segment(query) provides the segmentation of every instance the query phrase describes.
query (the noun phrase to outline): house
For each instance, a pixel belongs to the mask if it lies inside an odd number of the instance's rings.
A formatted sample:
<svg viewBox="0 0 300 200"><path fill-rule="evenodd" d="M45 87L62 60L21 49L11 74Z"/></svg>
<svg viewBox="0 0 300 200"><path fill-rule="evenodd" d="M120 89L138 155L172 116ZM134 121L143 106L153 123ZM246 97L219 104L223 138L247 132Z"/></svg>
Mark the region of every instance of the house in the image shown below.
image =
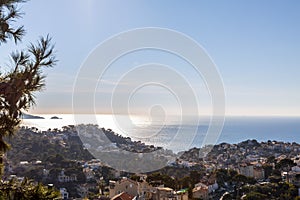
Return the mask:
<svg viewBox="0 0 300 200"><path fill-rule="evenodd" d="M152 199L155 200L177 200L177 197L173 189L172 188L164 187L158 187L153 191L152 195Z"/></svg>
<svg viewBox="0 0 300 200"><path fill-rule="evenodd" d="M82 198L83 198L87 197L90 191L97 192L98 188L97 184L93 183L86 183L84 184L78 185L76 189L77 189L77 194Z"/></svg>
<svg viewBox="0 0 300 200"><path fill-rule="evenodd" d="M64 170L63 168L61 172L58 176L58 181L61 182L72 182L77 181L77 176L74 174L73 174L70 176L65 175Z"/></svg>
<svg viewBox="0 0 300 200"><path fill-rule="evenodd" d="M149 184L149 183L144 180L141 182L137 182L138 186L138 195L140 199L151 199L152 197L152 195L156 189Z"/></svg>
<svg viewBox="0 0 300 200"><path fill-rule="evenodd" d="M13 173L14 172L13 168L11 164L7 164L5 167L5 171L8 173Z"/></svg>
<svg viewBox="0 0 300 200"><path fill-rule="evenodd" d="M293 167L290 169L294 172L300 172L300 167L298 165Z"/></svg>
<svg viewBox="0 0 300 200"><path fill-rule="evenodd" d="M253 162L249 164L244 163L240 164L238 169L240 174L241 174L248 177L252 177L259 180L265 178L265 173L263 168L261 164L262 163L257 162Z"/></svg>
<svg viewBox="0 0 300 200"><path fill-rule="evenodd" d="M254 167L253 170L253 177L256 179L260 180L265 178L265 173L263 168L261 167Z"/></svg>
<svg viewBox="0 0 300 200"><path fill-rule="evenodd" d="M127 192L123 192L119 194L118 194L111 198L111 200L130 200L134 199L134 196L132 196L126 193Z"/></svg>
<svg viewBox="0 0 300 200"><path fill-rule="evenodd" d="M197 187L193 188L192 192L193 194L193 198L196 199L202 199L207 200L209 198L208 193L209 195L208 186L202 183L199 183L198 182Z"/></svg>
<svg viewBox="0 0 300 200"><path fill-rule="evenodd" d="M239 173L245 176L250 177L254 177L253 170L254 169L253 165L249 165L245 163L243 163L239 165Z"/></svg>
<svg viewBox="0 0 300 200"><path fill-rule="evenodd" d="M199 185L200 187L202 183L203 184L207 186L208 188L208 193L211 193L218 189L218 187L219 187L217 182L216 181L211 183L207 181L206 182L202 182L195 184L195 188L199 187Z"/></svg>
<svg viewBox="0 0 300 200"><path fill-rule="evenodd" d="M98 187L97 183L86 183L78 185L76 189L77 189L77 193L80 197L84 198L87 197L90 192L97 193L98 191Z"/></svg>
<svg viewBox="0 0 300 200"><path fill-rule="evenodd" d="M290 183L294 184L295 186L300 187L300 172L290 171L291 172L287 172L284 174L283 172L283 178L287 179L285 180L288 181Z"/></svg>
<svg viewBox="0 0 300 200"><path fill-rule="evenodd" d="M83 168L83 172L86 178L86 180L91 180L95 178L95 174L93 170L91 168L87 167L85 168Z"/></svg>
<svg viewBox="0 0 300 200"><path fill-rule="evenodd" d="M80 185L76 188L77 190L77 194L82 198L86 198L87 197L89 192L88 189Z"/></svg>
<svg viewBox="0 0 300 200"><path fill-rule="evenodd" d="M214 176L209 176L211 177L207 178L204 177L199 183L195 184L195 188L199 187L202 184L206 185L208 188L208 192L209 194L213 192L219 188L219 186L216 180L216 177Z"/></svg>
<svg viewBox="0 0 300 200"><path fill-rule="evenodd" d="M132 196L136 196L138 193L138 186L137 182L132 180L128 178L122 178L121 180L117 181L109 181L109 197L111 198L123 192L124 192Z"/></svg>
<svg viewBox="0 0 300 200"><path fill-rule="evenodd" d="M63 199L69 199L69 193L68 193L66 188L60 188L60 192L62 200Z"/></svg>

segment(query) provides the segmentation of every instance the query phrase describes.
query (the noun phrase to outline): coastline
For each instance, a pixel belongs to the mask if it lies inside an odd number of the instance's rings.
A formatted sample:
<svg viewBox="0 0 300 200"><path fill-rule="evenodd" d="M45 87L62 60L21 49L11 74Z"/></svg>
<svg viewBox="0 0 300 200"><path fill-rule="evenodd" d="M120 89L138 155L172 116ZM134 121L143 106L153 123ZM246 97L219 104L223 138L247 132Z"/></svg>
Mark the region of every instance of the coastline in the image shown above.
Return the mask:
<svg viewBox="0 0 300 200"><path fill-rule="evenodd" d="M100 127L111 130L125 137L130 137L132 140L137 141L141 140L143 142L150 145L161 146L170 149L175 152L183 151L195 147L202 147L202 142L208 127L208 121L204 120L200 122L200 125L193 123L189 123L180 125L173 121L162 128L160 125L149 125L143 126L143 118L137 120L136 124L123 128L117 123L111 115L98 115L96 123ZM300 142L300 117L257 117L228 117L226 120L221 134L216 144L224 142L233 144L250 139L255 139L258 141L264 141L273 140L287 142ZM35 127L41 130L45 130L57 128L59 129L64 126L76 124L72 115L48 114L50 115L39 115L46 119L23 120L22 126ZM81 119L84 124L89 124L94 121L91 120L89 115L82 115ZM53 116L56 116L63 119L49 119ZM153 130L155 131L160 130L160 132L153 136ZM180 134L175 141L173 138L176 134ZM139 133L142 137L139 137Z"/></svg>

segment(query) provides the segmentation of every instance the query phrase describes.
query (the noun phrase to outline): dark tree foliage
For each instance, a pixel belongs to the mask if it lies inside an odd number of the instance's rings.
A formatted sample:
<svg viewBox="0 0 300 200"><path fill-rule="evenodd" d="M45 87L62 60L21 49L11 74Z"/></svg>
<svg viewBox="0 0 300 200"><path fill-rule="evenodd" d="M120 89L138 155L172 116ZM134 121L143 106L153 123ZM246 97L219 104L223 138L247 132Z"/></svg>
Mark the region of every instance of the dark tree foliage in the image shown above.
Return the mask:
<svg viewBox="0 0 300 200"><path fill-rule="evenodd" d="M5 73L1 69L0 78L0 152L4 153L8 150L9 146L4 140L4 137L13 135L17 126L21 123L19 118L22 110L26 110L34 104L34 92L39 91L44 87L44 77L41 70L44 67L51 67L55 65L56 61L53 49L54 48L51 43L51 39L48 35L46 38L41 37L37 44L30 44L27 49L20 51L16 51L11 54L11 70ZM16 20L21 17L21 12L18 10L17 5L26 1L23 0L0 0L0 45L6 42L10 39L12 39L16 42L20 41L25 32L23 26L15 27L13 25Z"/></svg>
<svg viewBox="0 0 300 200"><path fill-rule="evenodd" d="M242 193L246 195L244 199L250 199L248 200L255 199L294 199L297 197L298 193L297 188L293 185L288 183L280 182L278 183L269 183L262 185L257 185L259 184L253 185L248 185L244 186L241 190Z"/></svg>
<svg viewBox="0 0 300 200"><path fill-rule="evenodd" d="M44 67L51 67L55 65L56 61L53 49L55 49L51 43L51 39L48 35L47 37L41 37L39 41L35 44L31 44L24 50L16 51L11 54L11 66L9 71L3 71L3 67L0 66L1 71L0 74L0 174L2 174L3 168L3 154L6 153L10 146L5 140L6 137L10 137L15 133L17 128L20 123L20 117L23 110L26 110L35 103L34 98L34 92L39 91L44 87L44 77L41 70ZM53 199L59 196L59 193L40 184L35 184L25 179L24 181L20 182L16 180L4 181L0 181L0 199ZM15 25L16 20L20 18L22 14L18 8L18 5L25 2L25 0L0 0L0 46L9 41L12 40L17 44L21 40L25 33L24 27L21 25Z"/></svg>
<svg viewBox="0 0 300 200"><path fill-rule="evenodd" d="M23 26L13 26L13 24L16 20L16 19L20 18L22 14L17 7L17 4L25 2L25 0L0 0L0 45L7 42L8 40L13 39L16 43L21 40L22 36L26 33Z"/></svg>
<svg viewBox="0 0 300 200"><path fill-rule="evenodd" d="M56 61L53 52L53 47L51 44L51 38L47 36L46 38L41 38L37 45L31 44L27 50L17 51L11 54L12 62L12 70L0 75L0 151L4 152L8 150L8 144L2 139L7 136L12 136L15 132L15 128L19 125L22 112L22 110L26 110L35 103L33 93L42 89L44 85L44 77L41 71L42 67L52 67Z"/></svg>
<svg viewBox="0 0 300 200"><path fill-rule="evenodd" d="M296 165L291 159L284 159L280 160L277 164L276 162L275 168L281 170L289 171L291 168L292 167Z"/></svg>
<svg viewBox="0 0 300 200"><path fill-rule="evenodd" d="M157 172L156 172L154 173L153 173L147 176L147 177L146 181L150 183L151 185L155 186L162 185L162 184L167 187L174 188L176 188L176 184L175 180L171 177L165 174L161 174Z"/></svg>
<svg viewBox="0 0 300 200"><path fill-rule="evenodd" d="M32 181L25 178L22 182L19 182L14 179L1 183L0 188L0 199L8 199L6 200L13 199L18 199L22 200L31 199L54 199L58 197L60 193L53 188L50 188L46 187L41 184L36 184L32 182Z"/></svg>

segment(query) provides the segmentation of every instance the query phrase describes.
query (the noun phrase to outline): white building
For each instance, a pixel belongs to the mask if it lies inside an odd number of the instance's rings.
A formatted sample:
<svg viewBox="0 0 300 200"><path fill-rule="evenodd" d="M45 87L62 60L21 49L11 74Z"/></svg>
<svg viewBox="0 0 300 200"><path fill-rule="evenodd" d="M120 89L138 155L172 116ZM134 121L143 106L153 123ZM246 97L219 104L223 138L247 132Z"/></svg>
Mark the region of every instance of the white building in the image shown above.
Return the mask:
<svg viewBox="0 0 300 200"><path fill-rule="evenodd" d="M69 197L69 193L68 193L66 188L60 188L60 192L62 199L68 199Z"/></svg>
<svg viewBox="0 0 300 200"><path fill-rule="evenodd" d="M132 180L128 178L122 178L121 180L117 181L109 181L109 197L111 198L118 194L123 193L121 192L125 192L128 194L132 196L137 196L138 192L138 186L137 182Z"/></svg>
<svg viewBox="0 0 300 200"><path fill-rule="evenodd" d="M91 169L88 167L87 167L83 169L83 172L86 178L86 180L90 180L95 178L95 174L92 169Z"/></svg>
<svg viewBox="0 0 300 200"><path fill-rule="evenodd" d="M300 167L298 166L294 166L293 168L292 166L292 171L295 172L300 172Z"/></svg>
<svg viewBox="0 0 300 200"><path fill-rule="evenodd" d="M200 182L196 184L195 183L195 188L199 187L203 187L203 185L207 186L208 188L208 193L211 193L218 189L218 187L219 187L217 182L216 181L214 182L210 182L212 183L208 182L204 183Z"/></svg>
<svg viewBox="0 0 300 200"><path fill-rule="evenodd" d="M64 169L63 168L61 172L58 176L58 181L61 182L72 182L77 181L77 176L74 174L73 174L70 176L65 175L64 173Z"/></svg>
<svg viewBox="0 0 300 200"><path fill-rule="evenodd" d="M253 165L241 164L240 163L239 170L240 174L241 174L248 177L252 177L254 176L253 171Z"/></svg>

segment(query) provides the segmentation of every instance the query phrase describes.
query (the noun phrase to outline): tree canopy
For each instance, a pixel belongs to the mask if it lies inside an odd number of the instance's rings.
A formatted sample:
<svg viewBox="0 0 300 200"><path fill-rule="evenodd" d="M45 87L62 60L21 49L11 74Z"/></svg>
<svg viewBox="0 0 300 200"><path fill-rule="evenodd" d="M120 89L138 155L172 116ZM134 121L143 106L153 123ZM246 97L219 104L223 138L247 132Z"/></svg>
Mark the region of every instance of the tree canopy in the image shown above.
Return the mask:
<svg viewBox="0 0 300 200"><path fill-rule="evenodd" d="M0 0L0 45L7 42L8 40L13 39L15 43L16 43L21 40L25 33L25 31L24 26L14 26L14 22L23 15L17 7L18 3L22 3L26 1L24 0Z"/></svg>
<svg viewBox="0 0 300 200"><path fill-rule="evenodd" d="M51 43L51 38L48 36L44 37L41 37L37 43L31 43L25 50L15 51L10 55L11 60L10 69L9 71L3 71L3 66L0 66L1 70L0 75L0 174L2 174L3 168L3 154L9 149L9 145L5 140L6 136L11 136L15 133L17 128L20 123L20 119L22 111L26 110L35 103L34 92L39 91L45 86L44 81L45 77L42 73L42 68L55 66L56 61L54 51L54 47ZM55 189L46 187L41 184L36 184L26 178L21 182L14 179L8 180L1 180L0 185L0 199L53 199L59 197L59 193ZM25 33L24 25L15 25L16 21L23 15L18 8L18 4L26 2L25 0L0 0L0 47L12 39L16 44L21 40Z"/></svg>
<svg viewBox="0 0 300 200"><path fill-rule="evenodd" d="M34 92L39 91L44 87L44 77L41 71L43 67L51 67L55 65L56 61L54 51L54 47L51 43L51 38L48 36L44 37L41 37L36 44L31 43L25 50L17 51L10 54L11 62L10 71L0 73L0 152L6 152L10 146L4 141L4 137L13 135L17 126L20 124L20 117L23 110L26 110L35 103L34 98ZM20 11L17 8L17 4L25 1L22 0L0 0L0 45L13 38L15 42L20 41L25 32L23 25L16 28L12 25L21 15Z"/></svg>

